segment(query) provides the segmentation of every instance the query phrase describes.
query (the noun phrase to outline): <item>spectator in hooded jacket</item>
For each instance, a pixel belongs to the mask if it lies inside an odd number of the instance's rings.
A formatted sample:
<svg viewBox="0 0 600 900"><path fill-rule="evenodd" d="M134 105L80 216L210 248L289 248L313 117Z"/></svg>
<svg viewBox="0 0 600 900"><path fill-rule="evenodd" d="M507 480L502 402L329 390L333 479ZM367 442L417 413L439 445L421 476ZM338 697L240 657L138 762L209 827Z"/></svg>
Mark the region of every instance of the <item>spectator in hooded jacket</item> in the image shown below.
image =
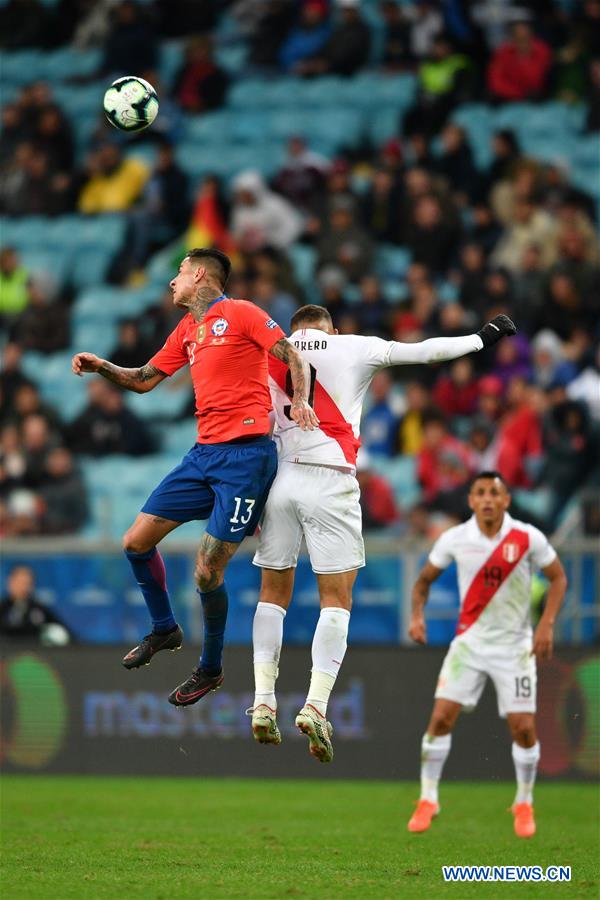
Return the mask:
<svg viewBox="0 0 600 900"><path fill-rule="evenodd" d="M231 228L233 237L244 250L253 251L269 246L279 249L285 249L298 238L304 225L301 216L289 202L269 189L258 172L248 171L240 174L233 182L234 198L231 219Z"/></svg>

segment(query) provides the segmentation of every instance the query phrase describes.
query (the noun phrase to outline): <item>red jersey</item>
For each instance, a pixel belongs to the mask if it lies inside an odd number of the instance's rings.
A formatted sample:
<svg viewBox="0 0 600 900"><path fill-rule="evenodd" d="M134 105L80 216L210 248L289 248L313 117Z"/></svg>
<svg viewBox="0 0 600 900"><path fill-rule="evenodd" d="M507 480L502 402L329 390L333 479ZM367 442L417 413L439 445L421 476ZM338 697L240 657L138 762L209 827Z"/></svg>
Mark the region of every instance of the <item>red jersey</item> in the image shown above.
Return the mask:
<svg viewBox="0 0 600 900"><path fill-rule="evenodd" d="M161 350L148 362L166 375L171 375L189 362L195 397L198 426L198 442L209 444L266 434L270 431L269 413L272 407L268 382L268 350L286 334L261 308L246 300L223 298L211 304L200 324L188 313L169 336Z"/></svg>

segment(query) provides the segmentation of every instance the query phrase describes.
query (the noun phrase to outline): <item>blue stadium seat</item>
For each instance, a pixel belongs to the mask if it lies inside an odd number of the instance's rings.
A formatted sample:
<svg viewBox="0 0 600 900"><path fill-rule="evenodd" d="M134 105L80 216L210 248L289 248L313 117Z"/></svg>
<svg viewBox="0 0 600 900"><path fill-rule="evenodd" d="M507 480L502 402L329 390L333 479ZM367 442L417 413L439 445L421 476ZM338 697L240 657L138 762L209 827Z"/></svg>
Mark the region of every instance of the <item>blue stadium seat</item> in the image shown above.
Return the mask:
<svg viewBox="0 0 600 900"><path fill-rule="evenodd" d="M77 118L82 115L87 117L93 111L102 109L103 97L107 87L105 79L88 84L78 85L57 84L53 85L53 92L57 101L68 115L73 119Z"/></svg>
<svg viewBox="0 0 600 900"><path fill-rule="evenodd" d="M102 51L96 48L80 50L67 46L44 54L40 64L42 76L53 84L59 81L64 81L74 78L91 77L100 70Z"/></svg>
<svg viewBox="0 0 600 900"><path fill-rule="evenodd" d="M396 279L391 281L385 281L382 286L382 292L385 300L391 305L395 305L402 302L408 298L409 294L409 288L405 281Z"/></svg>
<svg viewBox="0 0 600 900"><path fill-rule="evenodd" d="M116 250L122 246L127 227L126 217L120 214L105 214L96 216L78 216L75 235L77 248L101 246L107 249Z"/></svg>
<svg viewBox="0 0 600 900"><path fill-rule="evenodd" d="M355 106L361 106L367 110L373 110L374 105L378 108L388 107L398 110L406 109L412 105L414 101L416 88L416 77L410 74L386 75L375 72L365 72L357 74L352 81L352 98Z"/></svg>
<svg viewBox="0 0 600 900"><path fill-rule="evenodd" d="M102 284L106 279L114 253L109 249L99 246L82 246L72 256L69 274L69 280L75 290L79 290L97 284Z"/></svg>
<svg viewBox="0 0 600 900"><path fill-rule="evenodd" d="M142 418L153 421L157 419L175 419L182 414L192 395L191 385L184 388L180 386L173 388L171 382L166 381L152 391L144 394L132 394L128 396L128 404L133 411Z"/></svg>
<svg viewBox="0 0 600 900"><path fill-rule="evenodd" d="M299 82L294 100L299 106L320 108L325 107L338 108L351 101L353 84L350 80L332 76L326 76L319 78Z"/></svg>
<svg viewBox="0 0 600 900"><path fill-rule="evenodd" d="M540 135L523 130L520 135L520 140L523 151L527 154L539 160L546 162L567 162L572 156L575 144L575 137L565 132L558 132L553 135Z"/></svg>
<svg viewBox="0 0 600 900"><path fill-rule="evenodd" d="M215 48L215 58L219 65L221 66L232 75L237 75L241 73L245 65L247 54L247 45L240 43L229 46L223 45L218 42Z"/></svg>
<svg viewBox="0 0 600 900"><path fill-rule="evenodd" d="M178 41L167 41L161 44L160 53L159 69L160 83L163 89L171 90L173 86L176 76L183 63L184 55L182 42Z"/></svg>
<svg viewBox="0 0 600 900"><path fill-rule="evenodd" d="M223 136L228 134L230 125L233 120L233 114L227 110L222 110L199 115L186 117L184 129L186 141L192 141L201 142L223 146Z"/></svg>
<svg viewBox="0 0 600 900"><path fill-rule="evenodd" d="M74 323L72 331L71 345L74 353L84 350L88 350L103 358L108 358L117 341L117 328L115 322L103 321L102 327L98 327L98 321Z"/></svg>
<svg viewBox="0 0 600 900"><path fill-rule="evenodd" d="M69 350L47 355L30 352L24 354L22 360L22 369L25 375L37 385L45 401L59 408L61 417L68 422L80 413L86 402L86 391L85 380L72 374L71 369L72 352Z"/></svg>
<svg viewBox="0 0 600 900"><path fill-rule="evenodd" d="M104 285L93 286L81 292L78 296L73 308L73 320L76 325L107 322L116 321L125 318L134 318L142 314L146 309L159 303L161 296L161 289L153 284L134 289L126 289Z"/></svg>
<svg viewBox="0 0 600 900"><path fill-rule="evenodd" d="M384 108L382 109L374 109L369 117L368 128L368 132L372 143L375 147L379 147L393 137L397 137L400 133L400 115L396 109Z"/></svg>
<svg viewBox="0 0 600 900"><path fill-rule="evenodd" d="M192 447L196 440L196 432L195 423L191 420L169 424L162 432L162 447L164 452L173 455L178 454L182 456Z"/></svg>
<svg viewBox="0 0 600 900"><path fill-rule="evenodd" d="M309 246L301 244L295 244L288 248L288 255L292 264L295 276L301 286L305 288L314 283L316 262L317 257L315 249Z"/></svg>
<svg viewBox="0 0 600 900"><path fill-rule="evenodd" d="M405 455L390 459L371 455L371 463L373 470L385 477L392 485L400 506L404 509L408 509L420 500L421 493L416 472L416 457Z"/></svg>
<svg viewBox="0 0 600 900"><path fill-rule="evenodd" d="M227 100L227 105L231 108L243 111L256 107L263 108L262 95L268 82L262 79L246 78L236 81L229 89Z"/></svg>
<svg viewBox="0 0 600 900"><path fill-rule="evenodd" d="M47 280L49 284L57 290L61 289L70 279L72 271L71 267L72 253L70 249L57 247L52 249L42 246L35 247L29 245L20 249L20 256L23 264L33 277Z"/></svg>
<svg viewBox="0 0 600 900"><path fill-rule="evenodd" d="M34 81L42 76L43 58L41 51L40 50L23 50L6 53L2 53L0 57L0 64L3 82L10 84L22 85Z"/></svg>
<svg viewBox="0 0 600 900"><path fill-rule="evenodd" d="M264 141L268 133L269 117L261 110L253 110L241 111L232 116L227 131L229 137L237 142L257 142Z"/></svg>
<svg viewBox="0 0 600 900"><path fill-rule="evenodd" d="M391 281L395 279L404 279L411 260L411 255L409 250L405 248L387 244L380 246L377 253L376 270L380 278L386 280Z"/></svg>
<svg viewBox="0 0 600 900"><path fill-rule="evenodd" d="M572 147L572 158L574 166L595 167L597 169L600 163L600 136L597 132L585 136L579 137Z"/></svg>

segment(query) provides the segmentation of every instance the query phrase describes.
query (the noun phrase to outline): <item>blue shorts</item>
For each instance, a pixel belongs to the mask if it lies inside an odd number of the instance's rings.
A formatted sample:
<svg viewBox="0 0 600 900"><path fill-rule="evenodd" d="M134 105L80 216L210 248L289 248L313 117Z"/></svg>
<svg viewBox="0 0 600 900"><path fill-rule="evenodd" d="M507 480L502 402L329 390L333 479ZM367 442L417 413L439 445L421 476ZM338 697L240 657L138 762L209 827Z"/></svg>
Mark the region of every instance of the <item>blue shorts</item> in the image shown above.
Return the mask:
<svg viewBox="0 0 600 900"><path fill-rule="evenodd" d="M183 459L162 481L152 493L142 508L142 512L179 522L208 519L207 530L211 536L224 541L241 542L245 536L253 533L261 517L269 491L277 471L277 453L275 444L267 435L239 443L196 444Z"/></svg>

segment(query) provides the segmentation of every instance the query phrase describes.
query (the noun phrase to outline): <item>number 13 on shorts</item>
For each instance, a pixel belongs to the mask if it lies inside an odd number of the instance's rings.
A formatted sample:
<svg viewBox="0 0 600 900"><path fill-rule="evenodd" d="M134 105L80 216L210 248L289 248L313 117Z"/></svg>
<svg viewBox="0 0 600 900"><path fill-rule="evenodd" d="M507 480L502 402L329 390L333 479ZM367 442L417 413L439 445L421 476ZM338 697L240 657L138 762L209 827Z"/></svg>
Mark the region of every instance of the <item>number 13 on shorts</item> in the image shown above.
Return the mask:
<svg viewBox="0 0 600 900"><path fill-rule="evenodd" d="M256 502L255 498L243 498L237 497L234 497L235 509L233 516L229 519L230 523L237 525L241 523L241 526L245 526L250 520Z"/></svg>

